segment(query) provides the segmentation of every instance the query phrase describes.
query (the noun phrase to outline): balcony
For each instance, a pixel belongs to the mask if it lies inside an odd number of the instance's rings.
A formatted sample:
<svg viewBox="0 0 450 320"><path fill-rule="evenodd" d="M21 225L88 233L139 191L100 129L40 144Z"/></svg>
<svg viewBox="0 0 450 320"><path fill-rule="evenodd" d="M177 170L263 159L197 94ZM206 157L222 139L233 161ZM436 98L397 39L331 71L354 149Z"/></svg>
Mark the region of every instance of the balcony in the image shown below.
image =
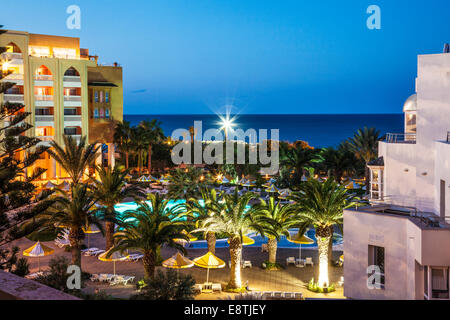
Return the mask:
<svg viewBox="0 0 450 320"><path fill-rule="evenodd" d="M22 53L12 52L3 52L1 56L4 60L8 60L23 59L23 57Z"/></svg>
<svg viewBox="0 0 450 320"><path fill-rule="evenodd" d="M35 122L36 126L54 126L54 115L35 115Z"/></svg>
<svg viewBox="0 0 450 320"><path fill-rule="evenodd" d="M81 80L80 76L64 76L63 79L65 88L81 88Z"/></svg>
<svg viewBox="0 0 450 320"><path fill-rule="evenodd" d="M24 95L22 94L4 94L3 97L4 102L16 103L20 103L24 104Z"/></svg>
<svg viewBox="0 0 450 320"><path fill-rule="evenodd" d="M77 126L81 127L82 121L82 116L80 115L65 115L64 118L64 124L67 126Z"/></svg>
<svg viewBox="0 0 450 320"><path fill-rule="evenodd" d="M82 101L81 96L69 95L65 95L64 98L64 106L67 107L81 107L82 105Z"/></svg>
<svg viewBox="0 0 450 320"><path fill-rule="evenodd" d="M35 79L35 86L42 87L53 87L53 76L51 75L36 75L34 79Z"/></svg>
<svg viewBox="0 0 450 320"><path fill-rule="evenodd" d="M81 135L77 134L71 135L72 134L67 134L69 135L65 135L70 137L72 138L78 143L79 143L81 139Z"/></svg>
<svg viewBox="0 0 450 320"><path fill-rule="evenodd" d="M22 74L13 73L8 75L2 79L1 78L1 82L6 82L15 83L16 85L23 86L24 82L23 79L23 74Z"/></svg>
<svg viewBox="0 0 450 320"><path fill-rule="evenodd" d="M408 134L402 133L387 133L386 135L385 142L388 143L398 143L411 144L415 144L416 142L416 134L414 133L406 133Z"/></svg>
<svg viewBox="0 0 450 320"><path fill-rule="evenodd" d="M53 96L54 95L35 95L35 106L38 107L50 107L54 105Z"/></svg>

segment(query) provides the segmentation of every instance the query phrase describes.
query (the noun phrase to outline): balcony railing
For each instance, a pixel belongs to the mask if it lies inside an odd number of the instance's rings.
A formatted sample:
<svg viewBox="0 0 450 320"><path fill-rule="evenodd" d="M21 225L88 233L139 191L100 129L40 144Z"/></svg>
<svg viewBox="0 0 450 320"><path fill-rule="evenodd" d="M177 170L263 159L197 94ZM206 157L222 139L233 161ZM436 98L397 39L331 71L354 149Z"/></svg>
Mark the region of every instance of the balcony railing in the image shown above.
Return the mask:
<svg viewBox="0 0 450 320"><path fill-rule="evenodd" d="M35 115L35 122L45 122L54 121L54 115Z"/></svg>
<svg viewBox="0 0 450 320"><path fill-rule="evenodd" d="M23 74L12 73L8 75L2 79L3 81L4 82L17 80L23 80Z"/></svg>
<svg viewBox="0 0 450 320"><path fill-rule="evenodd" d="M13 59L23 59L23 57L22 53L10 52L6 52L2 53L2 58Z"/></svg>
<svg viewBox="0 0 450 320"><path fill-rule="evenodd" d="M81 82L80 76L64 76L63 81L66 82Z"/></svg>
<svg viewBox="0 0 450 320"><path fill-rule="evenodd" d="M64 97L64 101L77 102L81 102L81 96L69 95L65 95Z"/></svg>
<svg viewBox="0 0 450 320"><path fill-rule="evenodd" d="M390 143L400 143L415 144L416 142L416 134L414 133L387 133L386 135L385 142Z"/></svg>
<svg viewBox="0 0 450 320"><path fill-rule="evenodd" d="M82 120L82 119L81 115L65 115L64 117L64 121L67 122L81 122Z"/></svg>
<svg viewBox="0 0 450 320"><path fill-rule="evenodd" d="M54 136L37 136L37 138L41 140L43 142L50 142L54 140Z"/></svg>
<svg viewBox="0 0 450 320"><path fill-rule="evenodd" d="M22 94L5 94L4 93L3 98L5 102L18 103L23 103L24 101L24 95Z"/></svg>
<svg viewBox="0 0 450 320"><path fill-rule="evenodd" d="M35 80L40 81L51 81L53 80L53 76L51 75L36 75L35 78Z"/></svg>
<svg viewBox="0 0 450 320"><path fill-rule="evenodd" d="M35 95L35 100L38 101L53 101L53 95Z"/></svg>

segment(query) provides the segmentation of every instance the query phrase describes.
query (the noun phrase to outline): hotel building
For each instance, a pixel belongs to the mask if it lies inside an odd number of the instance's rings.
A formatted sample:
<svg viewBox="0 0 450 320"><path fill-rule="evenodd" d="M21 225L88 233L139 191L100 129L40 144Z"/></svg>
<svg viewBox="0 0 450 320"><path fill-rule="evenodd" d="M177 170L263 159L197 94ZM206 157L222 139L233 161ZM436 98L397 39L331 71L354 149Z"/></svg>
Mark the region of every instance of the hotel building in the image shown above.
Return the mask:
<svg viewBox="0 0 450 320"><path fill-rule="evenodd" d="M370 206L344 211L344 232L345 236L344 249L345 260L344 269L344 295L349 298L364 299L450 299L449 277L450 259L450 159L450 69L450 53L429 55L418 56L418 74L416 80L416 93L407 99L404 105L405 129L403 133L392 133L387 135L384 141L379 142L379 158L369 164L371 175Z"/></svg>
<svg viewBox="0 0 450 320"><path fill-rule="evenodd" d="M98 56L90 55L89 50L80 48L79 38L35 34L18 31L8 31L0 36L0 47L6 47L7 51L0 56L0 67L4 73L10 73L1 81L15 83L13 87L0 96L0 102L20 103L24 105L24 110L32 115L25 120L35 127L27 133L31 136L35 136L42 140L41 144L48 144L53 140L62 146L64 134L79 140L81 136L86 136L89 143L98 143L102 145L102 151L98 158L98 163L114 165L113 131L117 121L122 121L123 109L122 68L116 64L112 66L103 66L98 63ZM66 178L64 170L46 154L35 164L48 170L43 174L42 179Z"/></svg>

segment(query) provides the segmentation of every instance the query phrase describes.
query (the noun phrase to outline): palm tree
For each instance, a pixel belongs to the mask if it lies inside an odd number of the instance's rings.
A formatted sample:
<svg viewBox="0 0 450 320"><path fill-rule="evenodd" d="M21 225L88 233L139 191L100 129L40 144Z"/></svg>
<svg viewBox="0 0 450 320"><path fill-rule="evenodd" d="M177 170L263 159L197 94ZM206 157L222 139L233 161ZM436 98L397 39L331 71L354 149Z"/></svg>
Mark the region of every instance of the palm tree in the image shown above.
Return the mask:
<svg viewBox="0 0 450 320"><path fill-rule="evenodd" d="M336 149L332 147L321 149L321 155L323 159L322 165L326 171L328 171L330 176L333 176L337 183L341 183L342 178L345 173L349 173L355 169L355 164L356 160L354 155L345 144L340 144L338 148Z"/></svg>
<svg viewBox="0 0 450 320"><path fill-rule="evenodd" d="M217 209L218 207L218 201L221 197L222 193L218 195L215 189L210 190L206 188L202 188L201 192L202 198L201 200L191 199L185 203L187 208L186 214L194 220L197 228L198 228L202 222L210 217L215 214L220 214ZM216 236L215 232L211 231L205 232L205 237L207 242L208 250L214 254L215 254Z"/></svg>
<svg viewBox="0 0 450 320"><path fill-rule="evenodd" d="M92 181L91 188L93 191L98 203L103 206L103 217L106 221L105 223L106 251L114 245L114 241L113 236L117 213L115 210L115 205L119 203L129 196L136 199L140 198L141 200L145 196L140 187L134 184L127 184L125 178L129 171L117 166L113 168L109 167L97 166L96 168L98 180L94 179Z"/></svg>
<svg viewBox="0 0 450 320"><path fill-rule="evenodd" d="M148 164L147 163L149 175L151 173L151 166L152 152L152 148L153 144L161 142L164 138L164 134L160 124L162 123L154 119L150 121L145 120L141 121L139 125L143 130L143 134L146 146L147 144Z"/></svg>
<svg viewBox="0 0 450 320"><path fill-rule="evenodd" d="M319 255L319 274L318 285L326 288L329 284L328 270L329 262L328 254L329 244L332 239L334 230L333 226L342 224L343 220L343 210L354 205L353 196L348 194L345 187L339 186L334 180L329 179L324 182L320 182L314 179L309 179L308 181L300 185L300 190L297 192L293 192L290 198L295 201L294 208L298 213L297 219L304 225L314 225L315 229Z"/></svg>
<svg viewBox="0 0 450 320"><path fill-rule="evenodd" d="M301 142L291 145L280 144L280 165L285 168L290 170L291 172L295 173L295 177L294 181L297 183L299 182L306 168L321 160L319 155L317 151Z"/></svg>
<svg viewBox="0 0 450 320"><path fill-rule="evenodd" d="M47 213L39 215L38 221L48 228L54 228L55 225L64 227L69 229L69 238L72 257L72 263L81 267L81 253L80 249L84 234L82 229L94 224L103 234L103 228L99 220L96 215L97 211L95 204L96 199L94 195L85 184L73 184L69 195L64 194L55 198L55 204Z"/></svg>
<svg viewBox="0 0 450 320"><path fill-rule="evenodd" d="M218 209L219 214L215 214L204 220L196 231L223 233L229 237L229 246L231 262L231 273L228 287L232 289L238 289L242 288L241 273L241 259L243 236L252 231L258 232L264 236L264 231L262 227L253 221L252 216L253 209L249 206L249 202L256 197L253 193L249 192L240 197L237 191L231 195L224 195L223 201L218 204Z"/></svg>
<svg viewBox="0 0 450 320"><path fill-rule="evenodd" d="M289 229L297 225L299 221L296 215L294 215L293 208L291 205L283 205L280 201L276 202L274 198L270 197L269 201L267 202L262 199L259 205L255 206L253 216L254 221L262 227L268 235L268 240L269 262L273 264L276 264L277 247L277 243L281 235L289 236Z"/></svg>
<svg viewBox="0 0 450 320"><path fill-rule="evenodd" d="M78 184L82 179L85 173L86 168L94 163L99 147L95 147L95 144L86 144L86 136L82 136L78 144L71 136L63 136L64 146L60 146L57 142L53 141L50 144L52 148L46 151L61 165L61 167L65 170L72 180L73 184Z"/></svg>
<svg viewBox="0 0 450 320"><path fill-rule="evenodd" d="M354 152L357 158L363 160L365 163L365 172L366 188L366 192L369 192L370 181L370 174L368 166L367 166L370 161L376 159L378 152L378 141L381 141L380 131L374 128L370 128L364 127L363 129L359 129L352 138L349 139L348 144L351 151Z"/></svg>
<svg viewBox="0 0 450 320"><path fill-rule="evenodd" d="M143 127L139 126L137 127L133 127L131 133L131 141L133 150L137 153L138 157L138 169L140 175L142 173L144 152L146 152L148 148L148 144L146 142L146 134Z"/></svg>
<svg viewBox="0 0 450 320"><path fill-rule="evenodd" d="M189 240L185 233L182 232L185 226L183 222L178 219L183 210L181 206L169 206L169 200L165 200L156 195L151 194L149 197L150 205L146 202L141 202L138 208L132 211L125 211L121 222L122 231L116 233L114 237L117 243L110 251L111 254L116 251L124 252L126 250L136 250L144 253L143 262L145 273L145 278L153 278L161 247L164 244L177 249L185 253L185 248L173 239L180 239Z"/></svg>
<svg viewBox="0 0 450 320"><path fill-rule="evenodd" d="M201 186L206 186L207 180L203 174L202 169L194 167L184 169L178 168L172 171L169 179L170 183L168 189L168 193L169 197L179 199L186 199L197 198L200 192Z"/></svg>
<svg viewBox="0 0 450 320"><path fill-rule="evenodd" d="M113 135L114 142L118 147L121 153L125 155L125 168L128 169L129 167L129 154L133 151L131 138L132 136L132 129L130 126L130 122L126 121L118 123L115 129L114 136Z"/></svg>

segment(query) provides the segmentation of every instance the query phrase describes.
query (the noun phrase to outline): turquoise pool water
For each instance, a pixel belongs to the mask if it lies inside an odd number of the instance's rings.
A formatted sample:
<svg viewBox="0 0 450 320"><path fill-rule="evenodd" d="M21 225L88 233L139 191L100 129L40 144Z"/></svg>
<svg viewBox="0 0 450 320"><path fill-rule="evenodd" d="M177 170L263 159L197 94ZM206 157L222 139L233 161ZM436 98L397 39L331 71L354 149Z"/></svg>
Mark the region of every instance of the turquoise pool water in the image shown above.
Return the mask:
<svg viewBox="0 0 450 320"><path fill-rule="evenodd" d="M138 204L134 202L129 202L125 203L122 203L115 206L117 212L122 213L128 210L135 210L138 208ZM251 245L245 247L260 247L262 244L267 243L267 238L257 234L253 233L254 234L247 235L256 241ZM300 245L288 241L283 235L278 243L278 248L299 248ZM310 238L314 240L314 243L310 244L302 244L301 247L306 249L309 248L317 248L317 243L315 237L315 229L309 229L306 234ZM202 249L207 248L207 244L205 240L199 240L187 244L187 248L194 249ZM333 237L333 245L339 245L343 243L343 238L341 234L335 233ZM219 248L228 247L227 239L218 239L216 242L216 247ZM168 206L170 208L176 205L181 204L186 202L183 200L170 200ZM289 230L292 236L299 230L294 228Z"/></svg>

